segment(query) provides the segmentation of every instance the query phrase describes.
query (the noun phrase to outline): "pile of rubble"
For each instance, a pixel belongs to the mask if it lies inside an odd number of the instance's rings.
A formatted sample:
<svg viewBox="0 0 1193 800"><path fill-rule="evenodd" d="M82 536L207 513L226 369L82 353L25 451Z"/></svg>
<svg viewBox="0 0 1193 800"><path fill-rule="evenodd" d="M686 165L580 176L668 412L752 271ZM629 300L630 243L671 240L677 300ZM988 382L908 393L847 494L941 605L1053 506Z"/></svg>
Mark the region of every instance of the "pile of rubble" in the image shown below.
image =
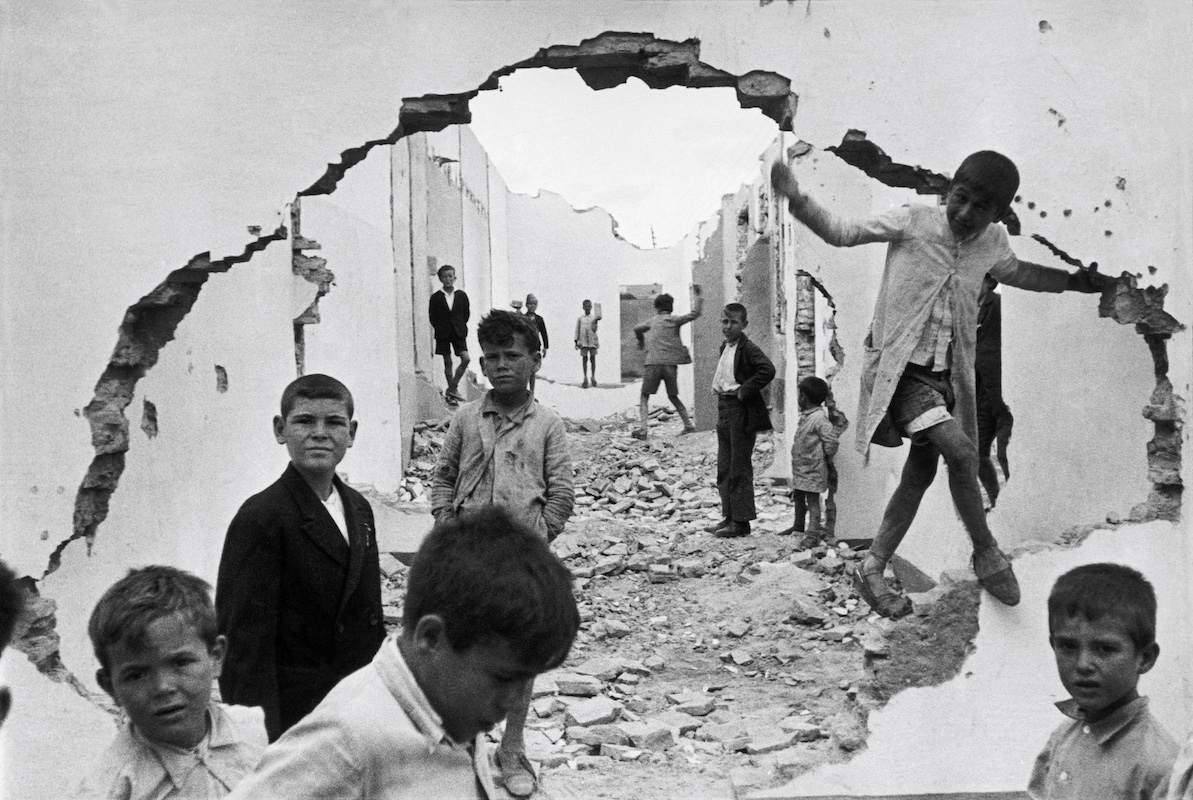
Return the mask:
<svg viewBox="0 0 1193 800"><path fill-rule="evenodd" d="M849 575L861 554L840 543L799 550L799 537L776 535L790 524L791 507L785 487L757 481L758 518L751 537L718 540L705 530L721 516L715 487L715 433L678 436L662 427L670 421L662 412L647 443L629 436L637 420L631 412L602 420L568 421L578 493L575 514L553 547L575 576L582 626L567 664L537 679L527 733L528 754L561 781L628 761L650 769L693 769L730 779L735 788L776 782L818 764L841 759L864 744L870 675L890 657L892 623L872 615L850 586ZM410 503L429 500L430 476L448 423L447 419L419 425L402 497ZM405 567L384 556L386 622L397 623ZM761 474L774 454L772 442L763 439L756 452L756 474ZM927 614L933 597L917 598L917 613Z"/></svg>

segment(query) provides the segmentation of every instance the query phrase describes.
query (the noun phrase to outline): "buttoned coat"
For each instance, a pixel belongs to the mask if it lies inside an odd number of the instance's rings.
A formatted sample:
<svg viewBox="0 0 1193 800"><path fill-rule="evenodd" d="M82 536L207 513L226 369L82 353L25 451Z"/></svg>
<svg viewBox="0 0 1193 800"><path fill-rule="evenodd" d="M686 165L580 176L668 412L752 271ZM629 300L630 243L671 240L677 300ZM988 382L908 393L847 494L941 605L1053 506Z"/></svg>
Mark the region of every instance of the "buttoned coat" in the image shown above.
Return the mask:
<svg viewBox="0 0 1193 800"><path fill-rule="evenodd" d="M467 294L463 290L455 289L453 303L449 310L445 295L442 288L431 295L428 310L430 323L436 340L445 340L455 338L467 338L467 326L470 316L470 306Z"/></svg>
<svg viewBox="0 0 1193 800"><path fill-rule="evenodd" d="M372 510L362 494L333 479L342 499L351 547L307 481L290 465L276 483L245 501L229 526L220 562L215 599L220 631L228 637L228 650L219 683L223 702L263 707L270 742L314 708L341 678L370 663L386 634L382 622L379 557Z"/></svg>
<svg viewBox="0 0 1193 800"><path fill-rule="evenodd" d="M743 333L738 340L734 358L734 381L738 383L744 409L743 425L746 433L756 433L773 429L766 401L761 392L773 379L776 373L773 363L765 353ZM727 344L723 340L719 352L723 352Z"/></svg>

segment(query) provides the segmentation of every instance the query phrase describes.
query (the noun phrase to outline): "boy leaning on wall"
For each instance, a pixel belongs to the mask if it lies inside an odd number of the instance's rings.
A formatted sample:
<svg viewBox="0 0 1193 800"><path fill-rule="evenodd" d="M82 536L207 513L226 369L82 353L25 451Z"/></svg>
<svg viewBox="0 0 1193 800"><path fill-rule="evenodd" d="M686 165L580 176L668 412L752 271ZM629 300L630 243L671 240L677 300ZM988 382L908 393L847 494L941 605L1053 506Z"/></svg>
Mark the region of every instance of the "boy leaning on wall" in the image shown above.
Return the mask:
<svg viewBox="0 0 1193 800"><path fill-rule="evenodd" d="M942 457L947 463L951 496L973 545L972 565L982 587L1007 606L1019 603L1019 588L1009 559L1002 553L986 522L978 479L974 354L978 295L986 273L1005 284L1031 290L1097 292L1110 281L1091 269L1071 273L1019 260L1010 249L1004 228L991 224L1007 215L1019 184L1018 170L1009 158L990 150L968 155L952 179L944 208L910 204L872 218L853 220L838 217L803 191L790 169L780 161L773 165L771 177L776 193L789 199L790 212L820 238L835 247L888 242L886 265L865 348L859 404L857 449L865 455L871 443L894 447L907 436L912 442L899 484L892 495L868 554L853 574L855 589L875 612L894 619L911 613L911 601L891 590L884 577L885 568L909 528Z"/></svg>

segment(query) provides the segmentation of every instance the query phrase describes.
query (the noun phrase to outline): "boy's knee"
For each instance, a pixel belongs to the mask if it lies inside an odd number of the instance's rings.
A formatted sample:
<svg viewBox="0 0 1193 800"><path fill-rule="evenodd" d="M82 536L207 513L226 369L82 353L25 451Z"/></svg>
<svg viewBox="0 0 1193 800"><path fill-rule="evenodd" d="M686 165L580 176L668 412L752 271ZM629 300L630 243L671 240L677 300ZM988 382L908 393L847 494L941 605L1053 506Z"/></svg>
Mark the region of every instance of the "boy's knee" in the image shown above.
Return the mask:
<svg viewBox="0 0 1193 800"><path fill-rule="evenodd" d="M460 366L465 366L469 364L471 360L470 356L467 351L465 351L459 355Z"/></svg>
<svg viewBox="0 0 1193 800"><path fill-rule="evenodd" d="M677 394L668 394L668 399L670 403L674 406L681 406L682 402Z"/></svg>

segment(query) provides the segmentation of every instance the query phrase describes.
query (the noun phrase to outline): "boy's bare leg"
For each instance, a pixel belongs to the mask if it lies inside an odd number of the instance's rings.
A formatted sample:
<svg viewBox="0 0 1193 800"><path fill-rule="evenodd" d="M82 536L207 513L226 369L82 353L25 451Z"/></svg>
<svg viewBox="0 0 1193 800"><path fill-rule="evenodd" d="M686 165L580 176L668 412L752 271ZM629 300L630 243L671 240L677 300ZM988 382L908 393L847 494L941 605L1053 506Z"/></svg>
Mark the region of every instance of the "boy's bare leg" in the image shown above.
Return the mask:
<svg viewBox="0 0 1193 800"><path fill-rule="evenodd" d="M824 515L825 519L824 530L826 537L835 537L836 510L835 495L835 490L830 487L826 496L824 503Z"/></svg>
<svg viewBox="0 0 1193 800"><path fill-rule="evenodd" d="M444 372L447 385L446 391L450 395L455 386L453 382L453 361L450 353L443 353L442 357L444 365Z"/></svg>
<svg viewBox="0 0 1193 800"><path fill-rule="evenodd" d="M801 533L805 532L806 528L805 521L805 517L807 510L806 493L800 490L793 490L794 523L790 531Z"/></svg>
<svg viewBox="0 0 1193 800"><path fill-rule="evenodd" d="M505 780L507 790L516 796L527 796L535 791L535 775L529 774L529 784L521 776L525 774L525 767L521 763L525 753L524 728L532 698L533 680L526 682L522 691L512 704L506 720L501 742L498 751L498 762Z"/></svg>
<svg viewBox="0 0 1193 800"><path fill-rule="evenodd" d="M643 438L648 434L649 424L649 395L642 394L640 397L639 409L640 423L640 431L644 434Z"/></svg>
<svg viewBox="0 0 1193 800"><path fill-rule="evenodd" d="M881 571L897 549L915 517L924 494L935 478L939 453L935 445L930 443L922 445L912 445L899 482L887 505L879 529L863 562L862 571L866 573Z"/></svg>
<svg viewBox="0 0 1193 800"><path fill-rule="evenodd" d="M596 351L594 350L590 355L591 383L593 387L597 387L597 383L595 375L596 369Z"/></svg>
<svg viewBox="0 0 1193 800"><path fill-rule="evenodd" d="M976 447L954 419L928 428L925 433L940 452L948 468L950 492L957 510L970 537L976 553L996 544L987 524L978 482L978 460Z"/></svg>
<svg viewBox="0 0 1193 800"><path fill-rule="evenodd" d="M459 364L455 371L453 376L449 377L450 390L458 394L458 385L466 370L470 362L470 354L465 350L459 354Z"/></svg>
<svg viewBox="0 0 1193 800"><path fill-rule="evenodd" d="M694 426L689 415L686 407L678 396L669 396L669 400L681 418L684 425L684 432L694 431Z"/></svg>

